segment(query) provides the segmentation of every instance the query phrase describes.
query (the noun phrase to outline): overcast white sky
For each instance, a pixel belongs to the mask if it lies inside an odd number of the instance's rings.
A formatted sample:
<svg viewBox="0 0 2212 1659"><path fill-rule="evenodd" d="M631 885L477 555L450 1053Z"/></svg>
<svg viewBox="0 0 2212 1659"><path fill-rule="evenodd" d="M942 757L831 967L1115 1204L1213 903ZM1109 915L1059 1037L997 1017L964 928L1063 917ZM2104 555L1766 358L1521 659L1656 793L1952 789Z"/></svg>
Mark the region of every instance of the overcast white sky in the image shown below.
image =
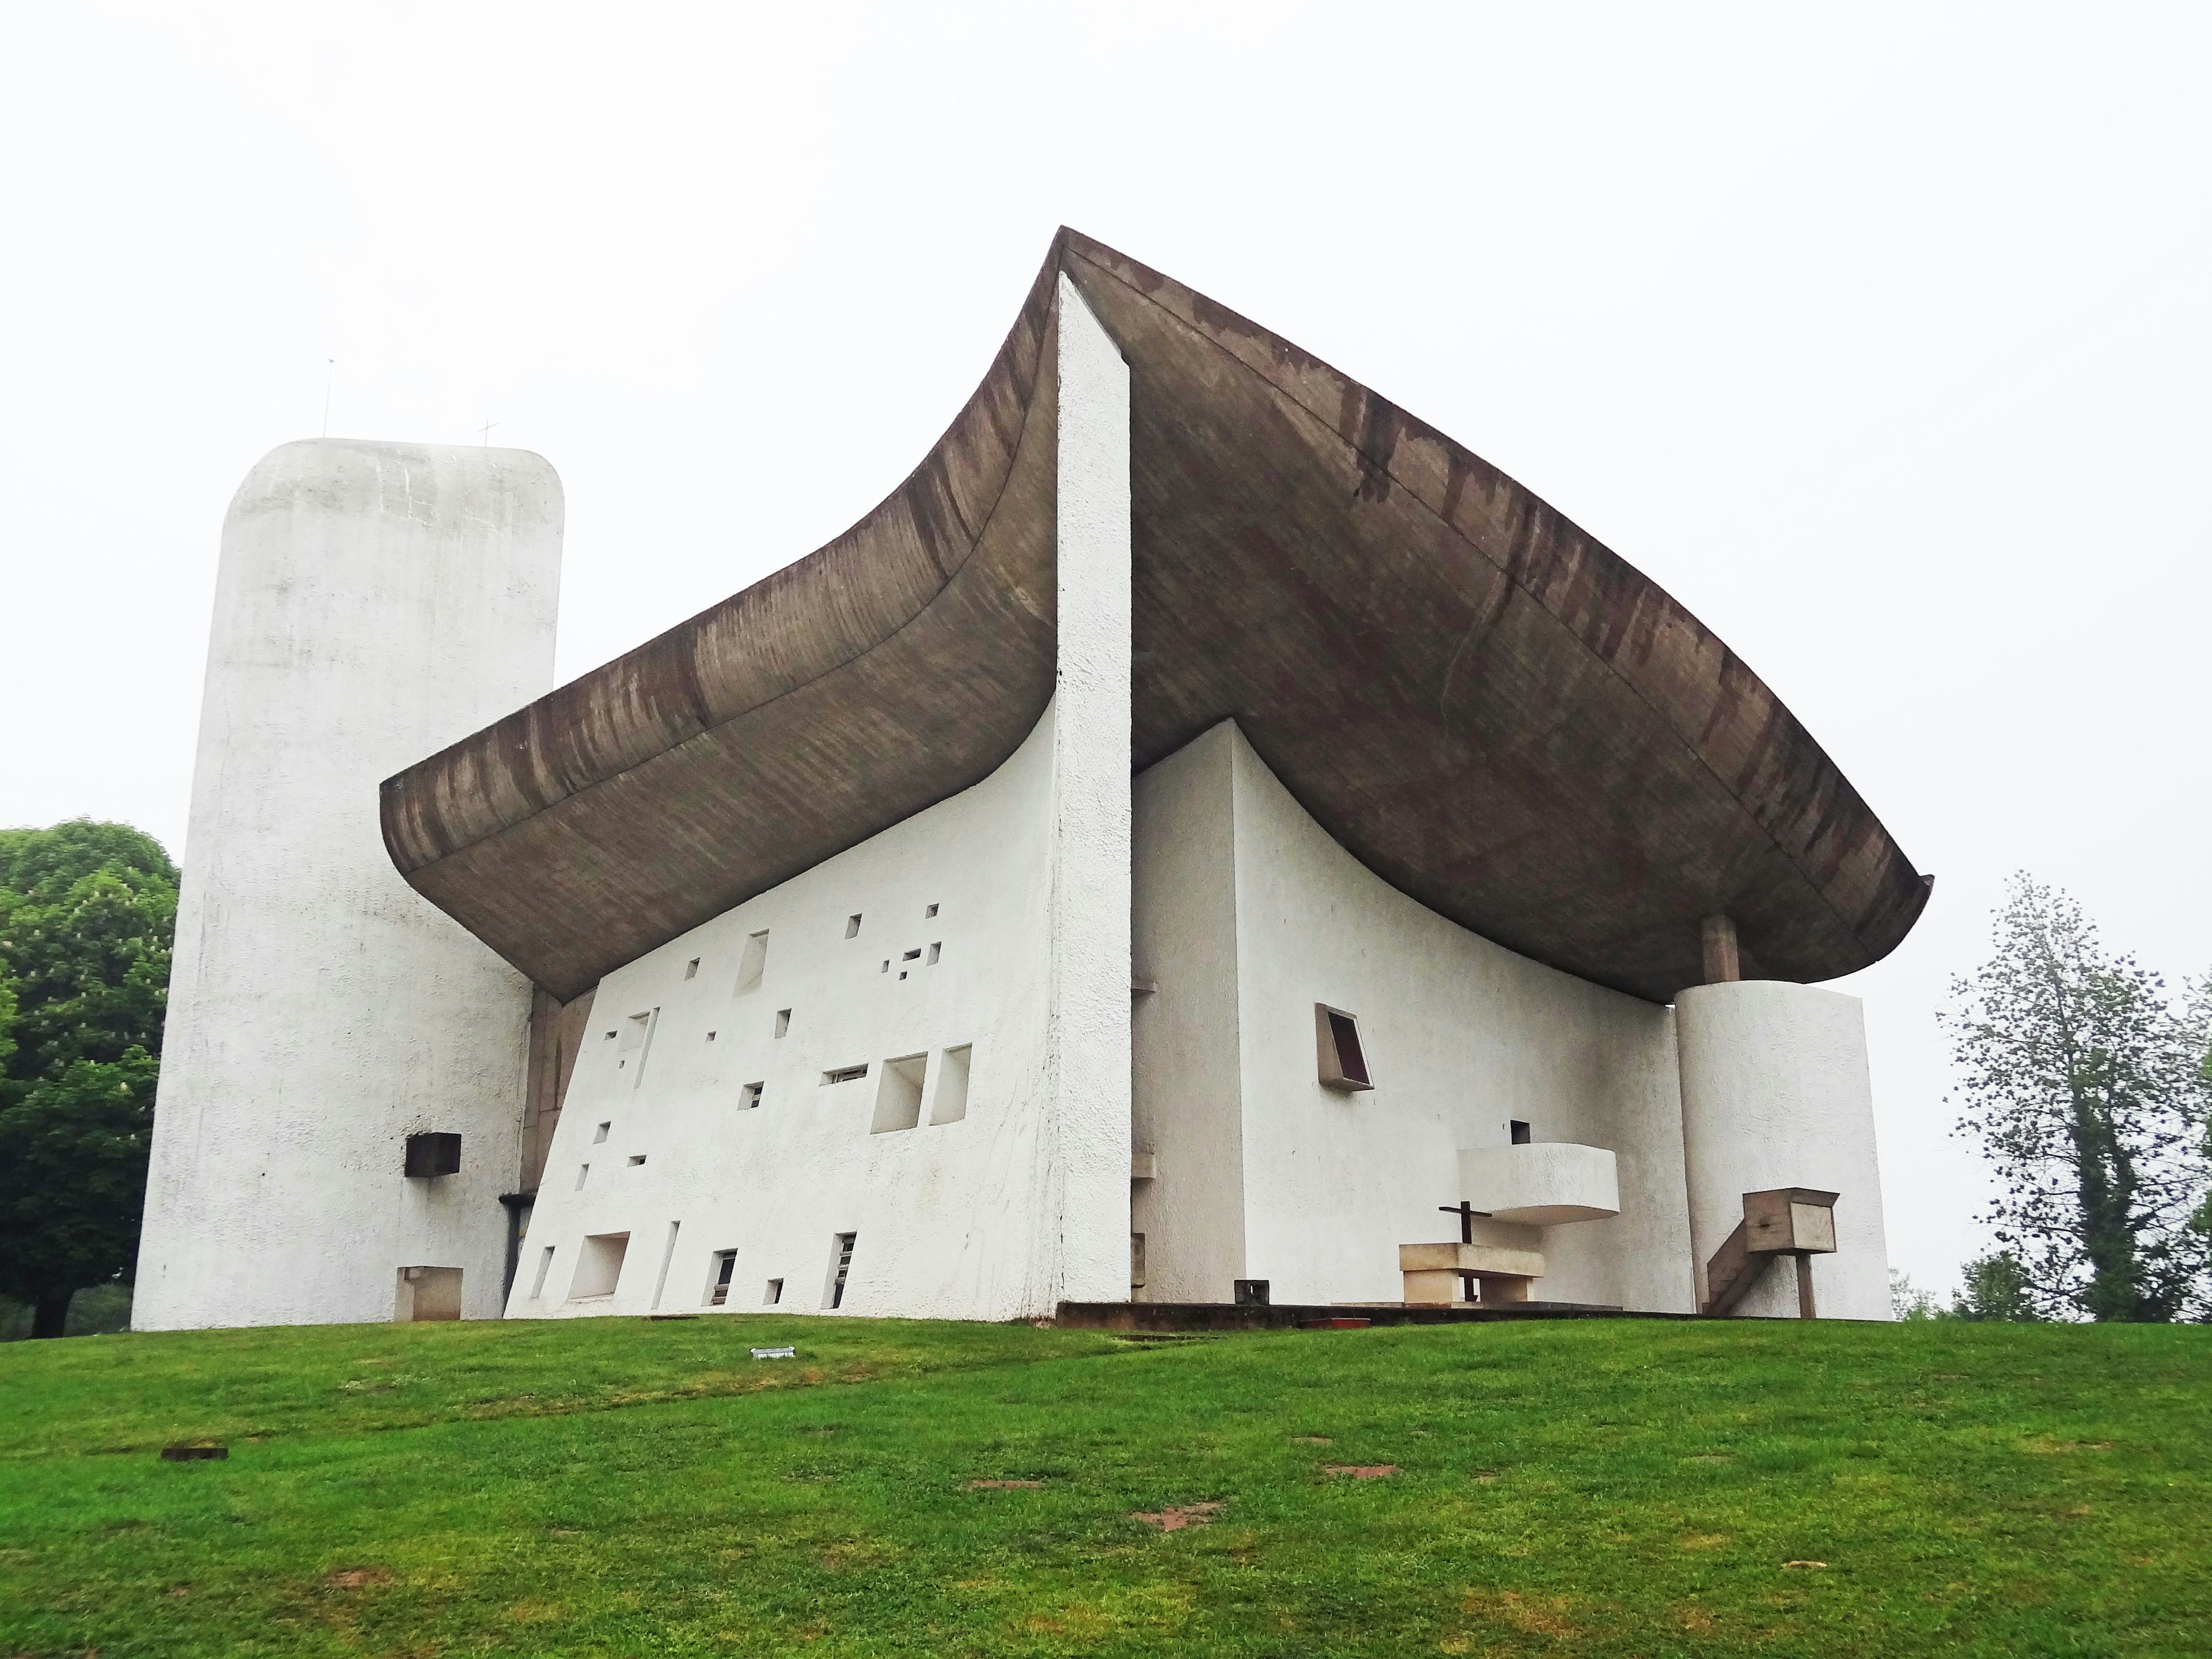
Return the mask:
<svg viewBox="0 0 2212 1659"><path fill-rule="evenodd" d="M2212 373L2212 13L2201 7L1249 5L501 6L9 5L0 18L0 695L7 712L0 824L121 817L181 848L220 519L232 489L262 453L321 428L351 436L518 445L558 467L568 503L559 671L571 678L811 549L869 507L919 459L982 374L1059 223L1073 223L1282 332L1471 446L1588 527L1687 604L1777 688L1938 884L1928 916L1893 958L1844 985L1868 1000L1893 1261L1939 1285L1978 1247L1979 1166L1947 1133L1944 1055L1931 1020L1948 977L1978 960L2003 875L2021 867L2074 890L2118 943L2178 976L2212 968L2205 630Z"/></svg>

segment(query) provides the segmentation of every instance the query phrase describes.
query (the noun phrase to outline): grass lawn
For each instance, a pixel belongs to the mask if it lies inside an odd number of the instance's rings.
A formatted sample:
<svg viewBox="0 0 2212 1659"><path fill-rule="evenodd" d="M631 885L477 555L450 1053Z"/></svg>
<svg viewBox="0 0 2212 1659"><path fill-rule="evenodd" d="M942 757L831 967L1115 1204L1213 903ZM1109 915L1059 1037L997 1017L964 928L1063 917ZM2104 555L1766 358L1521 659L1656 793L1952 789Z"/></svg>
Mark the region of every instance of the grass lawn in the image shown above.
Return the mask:
<svg viewBox="0 0 2212 1659"><path fill-rule="evenodd" d="M1291 1333L1148 1344L1079 1331L760 1316L97 1336L0 1349L0 1653L131 1655L817 1654L2156 1654L2212 1653L2212 1329L1613 1321ZM204 1435L228 1443L228 1462L160 1462L162 1443ZM747 1346L789 1341L796 1361L754 1362Z"/></svg>

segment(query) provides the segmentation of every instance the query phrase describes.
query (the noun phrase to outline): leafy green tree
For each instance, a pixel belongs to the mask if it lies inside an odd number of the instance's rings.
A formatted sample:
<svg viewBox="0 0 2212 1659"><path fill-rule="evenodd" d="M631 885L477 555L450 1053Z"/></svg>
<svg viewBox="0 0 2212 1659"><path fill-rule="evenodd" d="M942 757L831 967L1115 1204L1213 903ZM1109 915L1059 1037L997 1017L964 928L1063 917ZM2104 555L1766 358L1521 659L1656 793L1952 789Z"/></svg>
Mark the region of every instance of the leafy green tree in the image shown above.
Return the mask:
<svg viewBox="0 0 2212 1659"><path fill-rule="evenodd" d="M2170 1322L2207 1309L2208 1237L2195 1221L2208 1187L2208 1048L2212 1046L2212 1005L2203 994L2171 996L2161 979L2127 956L2109 956L2077 902L2021 875L2014 878L1996 920L1996 952L1972 979L1954 981L1952 1009L1945 1015L1959 1079L1960 1133L1980 1140L2002 1182L1989 1217L2001 1247L1968 1293L2034 1316Z"/></svg>
<svg viewBox="0 0 2212 1659"><path fill-rule="evenodd" d="M2001 1250L1966 1263L1962 1271L1964 1287L1955 1297L1948 1316L1975 1322L2034 1322L2039 1317L2025 1273L2017 1259L2009 1251Z"/></svg>
<svg viewBox="0 0 2212 1659"><path fill-rule="evenodd" d="M60 1335L73 1292L116 1277L133 1265L141 1216L177 898L178 873L158 842L126 825L78 820L45 830L0 830L0 1293L32 1304L34 1336Z"/></svg>

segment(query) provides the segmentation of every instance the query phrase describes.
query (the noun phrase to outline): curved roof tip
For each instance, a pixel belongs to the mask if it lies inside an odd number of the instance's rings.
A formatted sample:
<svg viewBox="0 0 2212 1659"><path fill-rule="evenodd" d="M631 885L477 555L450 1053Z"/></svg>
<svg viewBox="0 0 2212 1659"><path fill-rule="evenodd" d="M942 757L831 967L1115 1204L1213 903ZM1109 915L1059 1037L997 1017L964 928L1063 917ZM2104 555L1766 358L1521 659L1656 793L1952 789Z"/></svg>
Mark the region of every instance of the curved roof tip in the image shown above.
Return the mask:
<svg viewBox="0 0 2212 1659"><path fill-rule="evenodd" d="M989 775L1040 718L1054 684L1054 294L1064 271L1132 366L1133 760L1142 769L1227 717L1322 827L1381 877L1431 908L1532 958L1657 1002L1703 979L1703 919L1734 921L1746 976L1818 981L1862 969L1895 948L1925 907L1929 886L1821 748L1741 659L1653 582L1496 468L1324 362L1174 280L1063 226L982 382L916 470L856 526L817 551L384 784L386 844L406 879L538 983L565 1000L622 963Z"/></svg>

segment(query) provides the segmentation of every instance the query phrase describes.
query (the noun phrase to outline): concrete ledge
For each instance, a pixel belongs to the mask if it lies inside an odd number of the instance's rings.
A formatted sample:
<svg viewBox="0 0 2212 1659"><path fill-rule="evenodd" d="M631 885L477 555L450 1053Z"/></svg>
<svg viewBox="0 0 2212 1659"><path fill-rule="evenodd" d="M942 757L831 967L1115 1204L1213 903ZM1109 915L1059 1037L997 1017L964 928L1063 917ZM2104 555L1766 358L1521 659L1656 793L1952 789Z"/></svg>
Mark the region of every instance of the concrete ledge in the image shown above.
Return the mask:
<svg viewBox="0 0 2212 1659"><path fill-rule="evenodd" d="M1384 1304L1287 1304L1244 1308L1227 1304L1122 1303L1060 1303L1055 1323L1062 1328L1139 1333L1227 1332L1295 1328L1310 1322L1353 1316L1365 1318L1371 1326L1421 1325L1523 1319L1638 1318L1678 1320L1698 1316L1675 1313L1638 1313L1612 1306L1529 1301L1498 1306L1459 1304L1447 1306Z"/></svg>
<svg viewBox="0 0 2212 1659"><path fill-rule="evenodd" d="M1611 1150L1570 1143L1537 1143L1462 1150L1458 1157L1462 1194L1465 1201L1498 1221L1530 1225L1548 1225L1608 1218L1620 1213L1617 1158Z"/></svg>

